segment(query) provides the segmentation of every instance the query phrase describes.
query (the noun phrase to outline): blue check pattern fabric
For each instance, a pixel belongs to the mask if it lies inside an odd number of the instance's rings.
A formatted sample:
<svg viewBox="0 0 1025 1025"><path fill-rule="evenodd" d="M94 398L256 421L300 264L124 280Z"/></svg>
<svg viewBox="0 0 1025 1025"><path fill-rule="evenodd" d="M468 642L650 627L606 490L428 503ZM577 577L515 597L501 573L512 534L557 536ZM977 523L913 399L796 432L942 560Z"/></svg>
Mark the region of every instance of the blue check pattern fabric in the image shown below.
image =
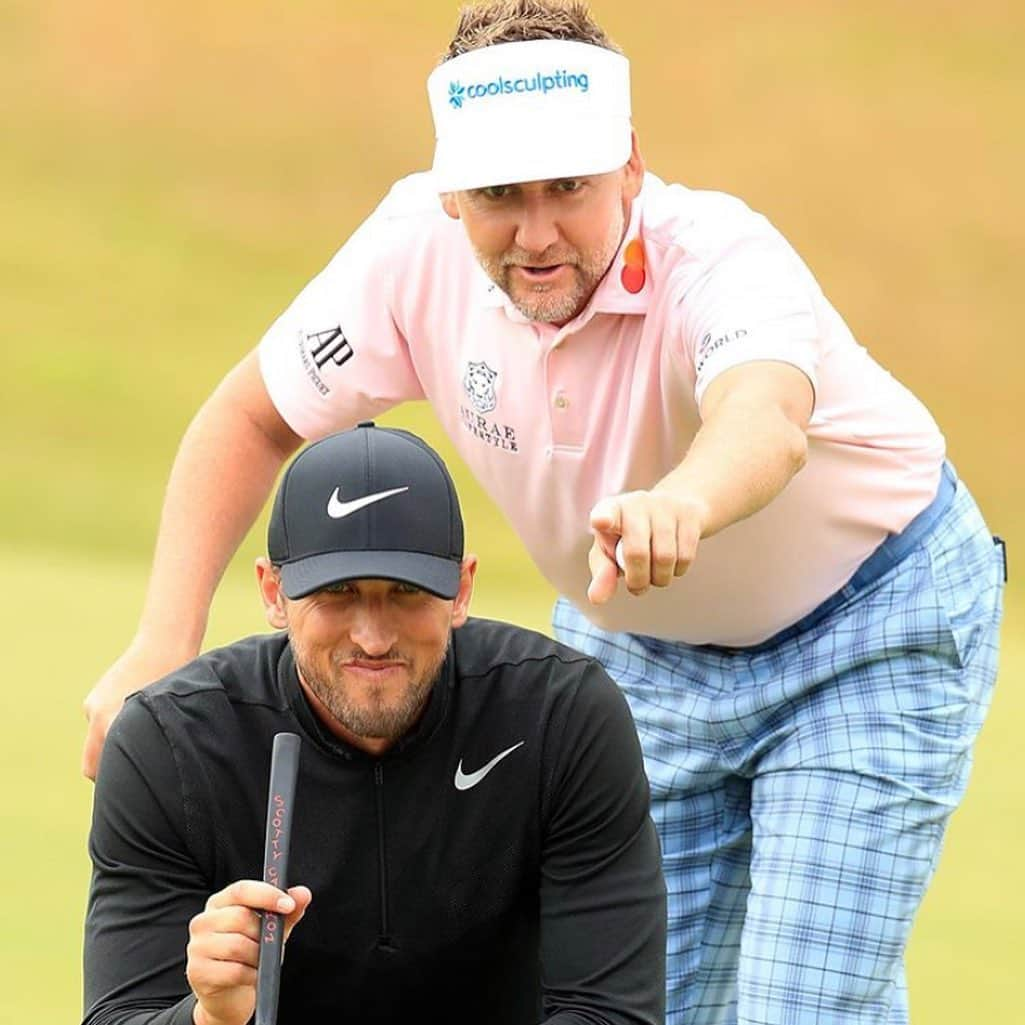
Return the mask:
<svg viewBox="0 0 1025 1025"><path fill-rule="evenodd" d="M947 820L965 792L974 741L986 713L996 672L1004 570L1002 558L970 494L947 467L948 499L921 539L889 560L883 556L807 619L757 647L742 649L690 645L598 630L564 599L557 602L553 624L559 639L599 659L627 695L642 742L652 793L652 813L661 838L669 901L667 1022L671 1025L863 1025L909 1021L902 958L914 916L937 863Z"/></svg>

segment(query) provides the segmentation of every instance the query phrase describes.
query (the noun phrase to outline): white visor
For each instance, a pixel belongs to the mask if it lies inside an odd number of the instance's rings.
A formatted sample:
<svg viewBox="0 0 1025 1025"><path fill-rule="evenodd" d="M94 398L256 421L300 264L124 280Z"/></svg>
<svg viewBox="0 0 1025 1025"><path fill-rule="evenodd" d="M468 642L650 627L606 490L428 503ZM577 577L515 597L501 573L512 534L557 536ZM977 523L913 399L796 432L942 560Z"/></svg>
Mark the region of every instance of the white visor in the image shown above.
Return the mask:
<svg viewBox="0 0 1025 1025"><path fill-rule="evenodd" d="M428 77L428 91L437 139L433 170L438 189L443 192L505 184L606 173L626 165L631 153L631 121L629 63L624 56L599 46L565 40L540 40L492 45L476 49L444 62Z"/></svg>

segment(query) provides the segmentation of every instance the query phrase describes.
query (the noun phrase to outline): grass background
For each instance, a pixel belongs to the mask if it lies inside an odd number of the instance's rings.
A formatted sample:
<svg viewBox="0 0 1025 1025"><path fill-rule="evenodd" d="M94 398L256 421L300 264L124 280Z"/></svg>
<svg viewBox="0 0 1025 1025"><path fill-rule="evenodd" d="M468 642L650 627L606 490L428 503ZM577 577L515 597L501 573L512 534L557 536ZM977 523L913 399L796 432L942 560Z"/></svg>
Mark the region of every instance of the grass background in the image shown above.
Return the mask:
<svg viewBox="0 0 1025 1025"><path fill-rule="evenodd" d="M81 921L88 875L85 845L92 786L78 777L82 696L133 632L166 474L181 432L198 405L397 177L430 162L431 132L423 82L455 23L453 4L386 0L355 10L321 0L135 4L122 0L0 0L0 446L0 534L8 679L0 691L0 770L9 787L0 867L10 886L0 947L5 977L0 1022L67 1023L79 1016ZM650 167L666 179L737 193L776 222L804 256L859 338L930 406L946 431L951 454L995 529L1010 539L1012 572L1025 545L1021 411L1025 382L1020 275L1025 260L1024 11L1019 2L802 2L697 4L652 0L641 8L604 1L594 11L634 60L635 120ZM1020 871L1025 795L1020 759L1025 657L1020 583L1012 580L1001 682L968 794L912 940L908 962L913 1012L918 1023L1025 1022L1015 988L1022 953ZM500 516L457 464L473 548L483 557L475 611L544 627L551 596ZM210 624L211 645L262 628L249 568L262 543L262 520L230 567ZM388 420L421 430L450 455L426 408L396 410Z"/></svg>

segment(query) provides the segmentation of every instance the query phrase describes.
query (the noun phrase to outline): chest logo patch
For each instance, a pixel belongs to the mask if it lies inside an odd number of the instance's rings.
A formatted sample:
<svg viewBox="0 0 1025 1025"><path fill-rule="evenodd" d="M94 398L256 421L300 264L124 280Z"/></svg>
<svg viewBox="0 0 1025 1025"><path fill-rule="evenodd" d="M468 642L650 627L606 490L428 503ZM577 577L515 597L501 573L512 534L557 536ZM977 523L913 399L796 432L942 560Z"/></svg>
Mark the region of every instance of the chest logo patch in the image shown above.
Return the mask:
<svg viewBox="0 0 1025 1025"><path fill-rule="evenodd" d="M623 265L621 272L621 282L625 290L633 295L642 290L646 282L645 257L643 245L640 240L635 238L625 247Z"/></svg>
<svg viewBox="0 0 1025 1025"><path fill-rule="evenodd" d="M464 773L462 759L455 770L454 783L456 789L462 791L470 789L480 783L498 763L525 743L525 741L520 741L495 756L481 768L468 774Z"/></svg>
<svg viewBox="0 0 1025 1025"><path fill-rule="evenodd" d="M462 383L463 387L475 410L480 414L484 414L494 410L497 404L497 398L495 388L495 382L498 376L498 372L492 369L484 362L468 362Z"/></svg>

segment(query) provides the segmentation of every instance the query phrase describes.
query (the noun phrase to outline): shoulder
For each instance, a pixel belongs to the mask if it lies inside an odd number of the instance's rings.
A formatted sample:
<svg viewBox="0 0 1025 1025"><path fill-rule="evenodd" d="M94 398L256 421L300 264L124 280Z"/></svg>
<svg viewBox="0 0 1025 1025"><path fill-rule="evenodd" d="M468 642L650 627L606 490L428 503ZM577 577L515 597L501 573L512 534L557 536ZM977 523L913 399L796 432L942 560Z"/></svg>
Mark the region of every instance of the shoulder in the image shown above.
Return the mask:
<svg viewBox="0 0 1025 1025"><path fill-rule="evenodd" d="M205 653L134 695L160 719L166 709L208 703L223 705L268 704L278 706L284 703L277 682L280 660L288 647L287 636L281 632L251 636Z"/></svg>
<svg viewBox="0 0 1025 1025"><path fill-rule="evenodd" d="M396 181L359 231L371 228L379 238L397 243L405 243L412 239L446 238L453 227L460 227L443 211L440 195L429 172L418 172Z"/></svg>
<svg viewBox="0 0 1025 1025"><path fill-rule="evenodd" d="M533 672L540 666L565 666L575 672L582 672L597 661L536 631L501 621L472 617L452 636L459 676L480 676L501 670Z"/></svg>
<svg viewBox="0 0 1025 1025"><path fill-rule="evenodd" d="M422 219L426 221L446 217L440 203L440 195L429 172L418 172L399 179L393 184L376 210L382 219L397 221Z"/></svg>
<svg viewBox="0 0 1025 1025"><path fill-rule="evenodd" d="M782 236L766 217L749 206L740 198L721 191L692 189L680 184L667 184L653 174L647 174L642 193L641 235L646 245L673 254L696 260L708 260L724 255L739 245L751 241L782 241Z"/></svg>
<svg viewBox="0 0 1025 1025"><path fill-rule="evenodd" d="M230 781L227 788L238 796L248 785L249 767L267 751L277 723L294 723L280 676L292 664L285 634L267 634L246 638L230 645L210 651L130 696L113 723L105 744L98 776L104 776L106 793L145 794L149 789L166 795L167 802L190 800L204 806L216 806L218 799L210 780Z"/></svg>
<svg viewBox="0 0 1025 1025"><path fill-rule="evenodd" d="M503 690L521 700L528 696L550 708L556 704L601 705L610 700L616 705L622 700L615 685L597 660L535 631L500 621L472 618L453 635L456 675L462 683L489 683L489 700Z"/></svg>
<svg viewBox="0 0 1025 1025"><path fill-rule="evenodd" d="M333 295L338 291L360 297L375 295L384 282L398 283L398 293L417 292L417 284L426 274L433 286L447 280L453 269L466 265L474 259L460 222L449 217L442 208L440 195L430 174L423 171L398 180L373 211L346 240L330 261L321 276ZM446 275L438 275L438 267L446 268Z"/></svg>
<svg viewBox="0 0 1025 1025"><path fill-rule="evenodd" d="M681 185L666 185L657 179L645 183L645 200L642 210L642 235L655 282L660 282L663 301L672 304L683 302L692 314L702 315L741 303L756 295L794 295L803 303L818 288L809 269L780 231L767 218L736 197L723 192L689 189Z"/></svg>

